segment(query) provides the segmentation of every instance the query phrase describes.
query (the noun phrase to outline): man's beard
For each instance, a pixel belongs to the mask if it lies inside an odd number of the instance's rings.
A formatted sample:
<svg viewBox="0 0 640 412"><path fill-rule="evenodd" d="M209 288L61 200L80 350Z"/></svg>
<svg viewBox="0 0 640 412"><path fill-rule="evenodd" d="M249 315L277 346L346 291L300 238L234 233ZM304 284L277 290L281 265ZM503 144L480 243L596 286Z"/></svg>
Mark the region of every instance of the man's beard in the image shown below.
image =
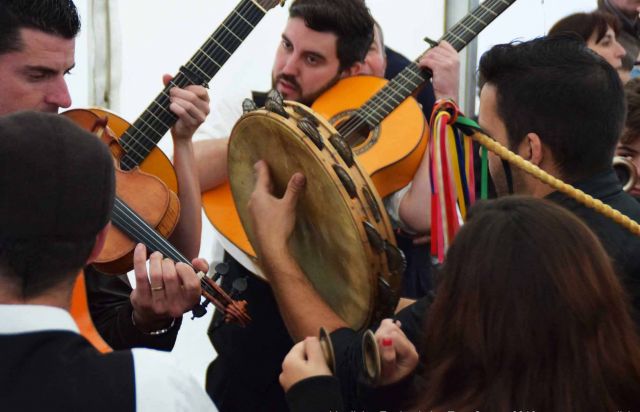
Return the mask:
<svg viewBox="0 0 640 412"><path fill-rule="evenodd" d="M307 95L303 94L302 90L295 77L283 74L278 75L274 79L272 76L272 89L276 89L277 82L280 80L284 80L293 85L300 96L296 101L307 106L311 106L316 99L322 95L326 91L335 85L341 78L340 73L337 73L335 77L330 80L322 87L318 90L311 94Z"/></svg>

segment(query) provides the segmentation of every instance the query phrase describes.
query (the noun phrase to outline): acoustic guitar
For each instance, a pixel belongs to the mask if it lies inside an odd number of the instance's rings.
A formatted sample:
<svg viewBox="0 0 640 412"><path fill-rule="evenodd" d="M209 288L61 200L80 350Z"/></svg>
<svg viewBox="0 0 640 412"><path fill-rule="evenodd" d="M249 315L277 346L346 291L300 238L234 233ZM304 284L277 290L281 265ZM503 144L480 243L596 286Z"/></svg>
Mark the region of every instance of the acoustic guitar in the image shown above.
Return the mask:
<svg viewBox="0 0 640 412"><path fill-rule="evenodd" d="M362 165L370 175L379 193L383 197L396 191L410 183L421 161L428 138L428 127L421 109L414 98L408 98L418 92L423 85L430 80L432 73L419 67L416 59L390 81L368 76L360 76L343 79L314 102L312 108L331 122L352 147ZM447 41L459 52L490 23L510 6L516 0L487 0L453 26L439 41Z"/></svg>
<svg viewBox="0 0 640 412"><path fill-rule="evenodd" d="M279 4L284 4L283 0L242 0L214 32L179 71L171 81L144 111L133 124L104 109L94 108L83 110L73 110L63 113L71 118L86 118L86 115L78 112L90 112L91 115L106 119L107 126L116 137L123 153L120 159L120 168L126 172L139 167L142 171L157 177L175 194L178 190L177 177L169 159L156 145L177 121L177 116L170 111L169 89L176 86L181 88L194 84L207 85L215 75L269 10ZM102 351L108 350L108 346L91 336L86 320L90 320L87 309L85 291L81 284L83 278L79 278L72 300L75 314L83 318L77 320L89 334L88 338ZM95 126L91 123L83 126L92 128Z"/></svg>
<svg viewBox="0 0 640 412"><path fill-rule="evenodd" d="M431 73L420 68L416 62L412 62L390 81L370 76L356 76L343 79L317 99L311 107L314 111L332 123L351 146L363 168L368 172L380 196L383 197L407 185L413 178L427 145L428 128L421 109L416 100L409 97L431 78ZM255 260L255 253L243 229L232 198L229 184L225 183L203 194L202 200L205 212L215 229L231 243ZM459 52L488 25L517 0L487 0L453 26L440 40L449 42Z"/></svg>
<svg viewBox="0 0 640 412"><path fill-rule="evenodd" d="M87 299L84 272L80 271L75 282L72 294L72 300L70 308L70 312L82 336L86 338L96 349L102 353L107 353L112 350L108 344L103 339L95 327L91 318Z"/></svg>

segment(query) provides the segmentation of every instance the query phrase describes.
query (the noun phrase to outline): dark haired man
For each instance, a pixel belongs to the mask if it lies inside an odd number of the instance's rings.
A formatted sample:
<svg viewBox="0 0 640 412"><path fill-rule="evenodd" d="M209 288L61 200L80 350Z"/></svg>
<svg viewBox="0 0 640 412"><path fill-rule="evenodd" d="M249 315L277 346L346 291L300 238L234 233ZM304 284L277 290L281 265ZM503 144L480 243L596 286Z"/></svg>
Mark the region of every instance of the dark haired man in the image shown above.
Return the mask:
<svg viewBox="0 0 640 412"><path fill-rule="evenodd" d="M75 66L75 38L80 29L80 21L74 3L68 0L5 0L0 6L0 115L27 109L54 113L71 105L71 99L64 76ZM178 279L161 278L156 280L154 298L141 287L132 292L125 276L117 277L103 275L88 267L86 277L92 316L100 333L113 348L144 346L172 349L182 313L191 309L200 297L199 282L195 277L183 284L185 293L174 293L173 289L164 289L164 282L174 282ZM183 89L175 87L171 90L171 109L179 118L172 130L174 141L174 162L180 188L181 213L179 223L170 239L189 257L194 258L199 250L201 226L199 188L195 170L191 137L208 112L208 96L203 86L190 86ZM147 280L139 285L151 289ZM165 84L171 76L164 76ZM166 301L172 301L173 305L165 305Z"/></svg>
<svg viewBox="0 0 640 412"><path fill-rule="evenodd" d="M629 195L623 191L612 168L613 154L624 124L625 108L623 87L616 73L604 59L586 50L576 41L549 38L516 45L503 45L494 47L481 58L479 72L481 90L480 123L494 139L551 174L609 205L640 223L640 205ZM547 186L519 169L512 168L513 192L551 199L576 213L597 234L613 261L615 268L630 296L637 321L640 308L640 238L608 218ZM490 158L490 171L498 193L505 194L509 192L501 162L493 154Z"/></svg>
<svg viewBox="0 0 640 412"><path fill-rule="evenodd" d="M567 38L540 38L528 42L495 46L483 56L480 62L480 123L493 138L549 173L567 182L640 222L640 205L622 190L611 164L614 149L624 121L624 100L621 82L614 68L603 59L587 49L583 42ZM292 303L294 297L314 305L314 322L297 316L289 319L299 336L315 335L319 325L326 325L336 330L332 334L343 395L351 407L362 407L357 401L355 384L361 368L361 336L346 328L344 322L319 298L289 253L287 248L297 197L304 180L296 175L290 182L287 194L281 200L270 195L267 165L261 162L256 165L258 176L251 207L259 257L268 276L277 276L283 285L297 285L281 290ZM500 158L490 155L490 172L500 195L515 193L548 198L574 212L597 234L610 256L636 311L640 308L640 238L610 219L541 183L520 170L512 169L513 185L509 185ZM396 315L409 339L415 343L421 339L429 298L422 298ZM399 366L403 361L398 353L398 358L387 364L392 369L395 361Z"/></svg>
<svg viewBox="0 0 640 412"><path fill-rule="evenodd" d="M243 264L256 271L248 259L242 261L242 256L225 254L225 259L229 266L229 273L223 276L222 287L231 293L238 283L246 282L246 288L240 296L248 301L253 323L244 329L233 325L222 325L216 314L208 334L218 355L207 371L207 391L222 411L287 411L283 392L278 383L278 376L282 360L293 343L286 330L272 292L268 284L254 276ZM363 62L373 38L373 20L362 0L296 0L290 7L288 20L282 34L282 40L277 50L272 69L272 84L285 98L311 104L317 97L343 77L360 74ZM202 190L207 190L226 180L226 159L227 139L208 139L196 143L196 153ZM222 122L234 124L241 112L237 116L229 119L210 118L208 122ZM259 106L264 104L264 94L254 93L253 98ZM208 133L206 121L202 132Z"/></svg>
<svg viewBox="0 0 640 412"><path fill-rule="evenodd" d="M272 86L282 94L285 99L298 101L310 105L319 96L341 78L362 73L363 62L373 38L373 21L363 1L351 0L299 0L292 3L289 12L289 18L282 33L282 38L274 59L271 75ZM226 159L227 139L221 138L223 133L229 133L230 129L242 112L239 103L235 113L231 113L231 119L208 118L198 132L210 139L196 142L198 169L201 188L206 191L226 181ZM258 105L264 104L265 93L253 93L253 98Z"/></svg>
<svg viewBox="0 0 640 412"><path fill-rule="evenodd" d="M98 256L104 244L109 227L109 218L114 199L115 182L112 158L106 146L91 134L62 116L28 111L0 117L0 268L0 397L3 410L14 410L169 411L216 410L210 400L193 377L181 370L168 354L146 349L138 349L101 354L82 337L69 313L72 289L78 272ZM162 277L165 272L195 276L193 269L183 264L172 265L163 263L161 255L155 253L150 258L151 277ZM139 244L135 251L136 273L147 277L145 248Z"/></svg>
<svg viewBox="0 0 640 412"><path fill-rule="evenodd" d="M268 284L256 278L251 272L258 270L251 261L235 254L224 257L229 265L229 273L223 276L222 287L229 291L238 291L237 285L244 286L240 296L248 301L253 319L252 324L244 330L231 325L224 325L214 331L216 318L210 330L210 336L218 355L208 370L207 389L222 411L267 410L287 410L283 392L278 383L280 364L293 343L291 336L297 339L296 334L286 328L283 320L290 308L284 309ZM292 4L272 68L272 85L287 99L299 101L310 105L317 97L343 77L362 74L384 75L384 64L380 64L382 47L370 49L374 35L374 21L361 0L298 0ZM226 180L226 159L227 139L210 139L196 143L201 186L205 191ZM228 126L237 120L242 111L239 103L237 115L229 119L209 118L200 130L209 137L231 131ZM254 99L258 105L264 105L264 95L254 93ZM300 300L306 311L313 312L312 305ZM233 245L226 243L224 249L233 254ZM381 41L375 45L382 46Z"/></svg>

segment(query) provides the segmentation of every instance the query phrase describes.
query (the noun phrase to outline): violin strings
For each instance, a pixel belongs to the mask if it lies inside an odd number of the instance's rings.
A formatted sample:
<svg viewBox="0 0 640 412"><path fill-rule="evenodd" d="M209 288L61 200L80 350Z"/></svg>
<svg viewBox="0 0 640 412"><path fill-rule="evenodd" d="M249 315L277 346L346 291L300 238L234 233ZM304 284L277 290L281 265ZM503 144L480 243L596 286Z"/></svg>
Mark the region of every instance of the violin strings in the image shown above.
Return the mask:
<svg viewBox="0 0 640 412"><path fill-rule="evenodd" d="M192 264L169 242L163 237L127 205L120 199L116 197L113 210L112 217L114 224L129 235L136 241L140 242L170 258L176 262L181 262L187 264L193 268ZM201 287L214 296L218 293L203 279L201 279Z"/></svg>

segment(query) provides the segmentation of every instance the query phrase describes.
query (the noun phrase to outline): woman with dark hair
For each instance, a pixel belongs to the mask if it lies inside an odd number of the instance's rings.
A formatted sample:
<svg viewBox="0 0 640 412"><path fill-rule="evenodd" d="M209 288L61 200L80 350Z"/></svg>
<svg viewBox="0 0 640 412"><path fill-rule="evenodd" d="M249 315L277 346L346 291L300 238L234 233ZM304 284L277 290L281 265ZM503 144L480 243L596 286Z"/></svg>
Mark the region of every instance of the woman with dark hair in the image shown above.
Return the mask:
<svg viewBox="0 0 640 412"><path fill-rule="evenodd" d="M621 78L626 82L629 78L629 70L622 70L622 59L626 53L625 49L617 40L617 36L620 32L620 24L615 17L607 13L599 11L594 11L589 13L575 13L564 18L555 23L548 32L549 36L568 34L577 35L585 41L588 47L602 57L610 64L619 71Z"/></svg>
<svg viewBox="0 0 640 412"><path fill-rule="evenodd" d="M387 398L389 405L372 404L376 409L407 410L407 403L417 410L449 411L472 410L494 411L533 410L539 411L640 410L640 342L630 315L628 300L599 241L586 225L568 211L548 201L525 197L511 196L478 204L471 212L448 252L442 269L436 297L427 314L425 339L420 351L419 378L413 378L407 369L415 369L417 358L408 353L406 337L387 320L376 334L381 345L384 383L392 386L379 386L377 399L385 399L384 391L392 388L394 398ZM281 379L292 407L299 403L301 395L308 396L310 386L322 382L327 387L329 377L320 378L316 341L306 340L298 345L285 360ZM305 404L304 410L323 410L324 405L317 403ZM331 395L336 386L325 392L322 400L336 401ZM403 385L407 391L398 393L398 381L414 383ZM394 360L387 357L390 351L399 356Z"/></svg>

